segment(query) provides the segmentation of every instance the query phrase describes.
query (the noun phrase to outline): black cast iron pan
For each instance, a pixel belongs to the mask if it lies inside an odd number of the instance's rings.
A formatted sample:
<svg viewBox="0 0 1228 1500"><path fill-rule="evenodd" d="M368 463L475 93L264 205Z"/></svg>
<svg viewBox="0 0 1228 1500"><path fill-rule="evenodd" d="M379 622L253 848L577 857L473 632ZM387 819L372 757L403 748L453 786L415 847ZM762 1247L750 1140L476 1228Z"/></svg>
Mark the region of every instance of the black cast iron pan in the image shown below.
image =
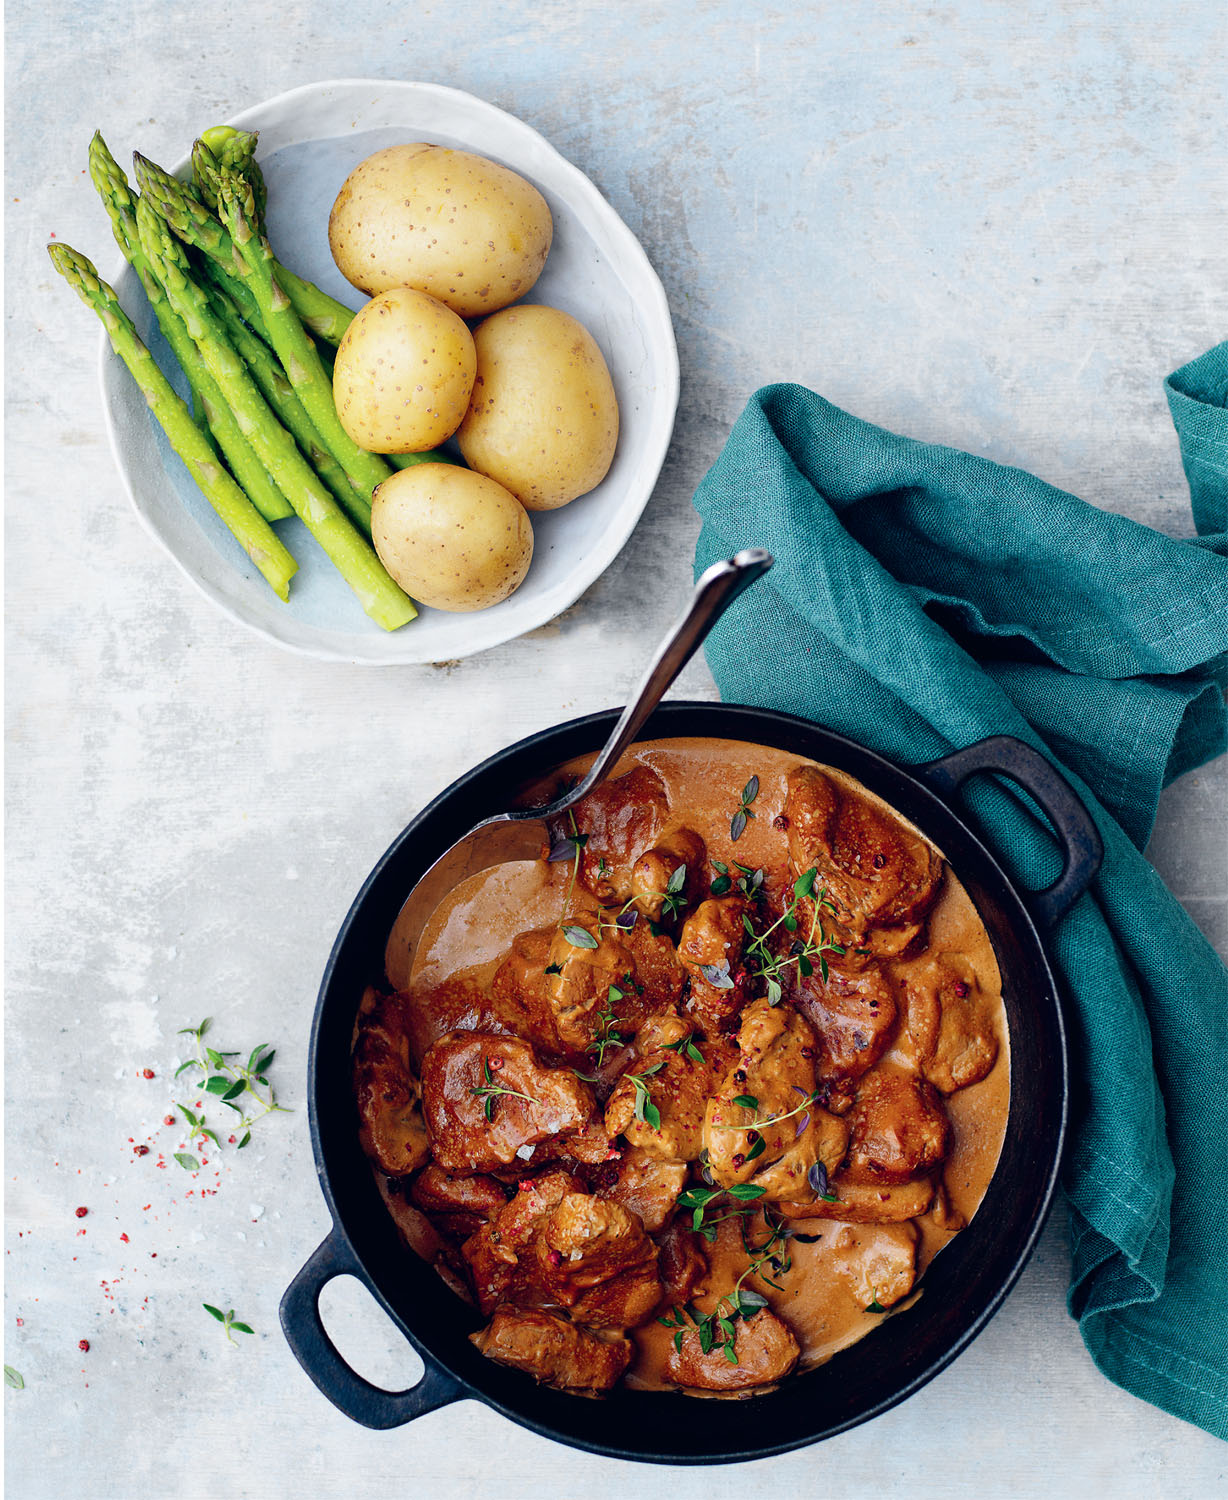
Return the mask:
<svg viewBox="0 0 1228 1500"><path fill-rule="evenodd" d="M1058 993L1041 938L1087 887L1100 866L1101 844L1089 814L1050 763L1020 740L995 736L927 765L905 769L843 737L786 714L726 704L670 703L656 709L641 738L717 737L771 746L845 770L911 820L940 847L976 905L993 941L1002 976L1010 1039L1012 1101L999 1168L975 1218L927 1268L917 1301L827 1363L753 1399L716 1404L680 1394L617 1390L599 1401L553 1391L480 1355L467 1340L482 1320L441 1282L432 1268L402 1245L360 1148L350 1072L350 1047L356 1009L366 984L382 982L385 943L406 895L438 854L482 818L512 805L521 789L570 758L601 748L618 714L613 710L555 726L498 753L455 782L416 817L378 862L349 910L326 967L314 1018L309 1061L310 1126L319 1181L334 1221L333 1230L296 1277L280 1304L283 1331L308 1376L339 1409L367 1427L389 1429L458 1399L480 1399L514 1421L564 1444L630 1460L670 1463L721 1463L765 1457L831 1436L889 1409L943 1369L983 1328L1016 1280L1036 1243L1054 1192L1065 1131L1068 1089L1066 1044ZM976 772L998 772L1024 788L1045 812L1063 849L1063 870L1054 885L1039 893L1021 893L951 803L959 784ZM341 1274L353 1274L366 1285L421 1355L426 1373L413 1389L389 1393L368 1383L346 1364L322 1327L318 1304L323 1286Z"/></svg>

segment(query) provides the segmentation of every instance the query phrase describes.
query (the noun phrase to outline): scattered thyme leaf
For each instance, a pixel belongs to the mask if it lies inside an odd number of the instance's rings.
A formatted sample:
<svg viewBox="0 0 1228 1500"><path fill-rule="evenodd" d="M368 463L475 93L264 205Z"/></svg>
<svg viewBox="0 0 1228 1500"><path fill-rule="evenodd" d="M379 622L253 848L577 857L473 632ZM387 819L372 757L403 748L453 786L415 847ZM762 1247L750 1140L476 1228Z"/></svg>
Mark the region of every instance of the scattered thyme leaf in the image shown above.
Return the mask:
<svg viewBox="0 0 1228 1500"><path fill-rule="evenodd" d="M728 960L724 960L718 965L705 964L700 966L700 972L705 981L714 988L720 990L729 990L734 988L734 981L730 972Z"/></svg>
<svg viewBox="0 0 1228 1500"><path fill-rule="evenodd" d="M254 1330L246 1323L236 1320L235 1313L233 1308L224 1313L219 1308L209 1304L201 1304L208 1314L222 1325L228 1340L231 1344L237 1344L232 1335L232 1330L250 1335L254 1334Z"/></svg>
<svg viewBox="0 0 1228 1500"><path fill-rule="evenodd" d="M25 1382L21 1373L11 1366L6 1364L4 1368L5 1383L7 1387L20 1390L25 1388Z"/></svg>
<svg viewBox="0 0 1228 1500"><path fill-rule="evenodd" d="M574 947L587 950L596 950L599 945L598 938L581 926L568 924L563 926L562 933L567 942Z"/></svg>

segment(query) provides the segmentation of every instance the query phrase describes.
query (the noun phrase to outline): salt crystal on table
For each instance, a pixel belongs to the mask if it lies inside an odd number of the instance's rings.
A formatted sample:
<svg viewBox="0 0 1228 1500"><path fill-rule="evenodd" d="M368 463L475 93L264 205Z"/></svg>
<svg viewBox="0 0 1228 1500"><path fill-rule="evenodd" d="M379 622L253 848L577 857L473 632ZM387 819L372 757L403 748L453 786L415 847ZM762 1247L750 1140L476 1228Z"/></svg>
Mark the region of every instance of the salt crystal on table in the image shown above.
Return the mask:
<svg viewBox="0 0 1228 1500"><path fill-rule="evenodd" d="M263 1206L253 1204L249 1206L249 1214L253 1221L258 1220L263 1214L265 1210Z"/></svg>

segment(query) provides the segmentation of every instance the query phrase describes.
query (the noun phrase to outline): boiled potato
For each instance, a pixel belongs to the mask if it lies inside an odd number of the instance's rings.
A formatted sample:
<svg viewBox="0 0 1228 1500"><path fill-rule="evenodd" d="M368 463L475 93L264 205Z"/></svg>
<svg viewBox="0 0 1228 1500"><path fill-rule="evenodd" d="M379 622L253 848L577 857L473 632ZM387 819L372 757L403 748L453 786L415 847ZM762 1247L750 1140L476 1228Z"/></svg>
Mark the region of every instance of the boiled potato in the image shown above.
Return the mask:
<svg viewBox="0 0 1228 1500"><path fill-rule="evenodd" d="M472 336L462 319L433 297L401 286L374 297L356 316L344 334L337 353L333 376L333 390L338 415L348 434L364 449L384 453L418 452L435 447L455 431L465 413L476 373L476 355Z"/></svg>
<svg viewBox="0 0 1228 1500"><path fill-rule="evenodd" d="M538 279L552 242L552 222L549 208L539 191L514 171L478 156L424 142L382 149L359 164L344 183L331 211L329 226L330 247L337 266L352 284L371 295L402 284L431 294L465 318L478 317L504 307L526 293Z"/></svg>
<svg viewBox="0 0 1228 1500"><path fill-rule="evenodd" d="M514 496L494 481L459 466L442 463L422 463L394 474L375 489L372 506L372 536L376 551L388 572L419 603L456 613L486 608L508 597L524 579L533 555L533 534L528 515Z"/></svg>
<svg viewBox="0 0 1228 1500"><path fill-rule="evenodd" d="M538 305L522 305L495 313L476 328L477 373L470 407L456 435L467 464L508 488L529 510L556 509L598 485L610 467L618 437L619 413L612 381L599 347L583 325L560 310Z"/></svg>

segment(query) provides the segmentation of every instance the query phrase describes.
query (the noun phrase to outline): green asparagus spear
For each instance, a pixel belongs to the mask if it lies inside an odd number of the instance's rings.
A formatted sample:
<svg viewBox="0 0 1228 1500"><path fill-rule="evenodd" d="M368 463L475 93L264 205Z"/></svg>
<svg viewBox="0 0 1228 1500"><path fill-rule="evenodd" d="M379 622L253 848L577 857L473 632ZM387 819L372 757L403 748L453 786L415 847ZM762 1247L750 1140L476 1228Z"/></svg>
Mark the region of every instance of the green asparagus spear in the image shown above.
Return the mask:
<svg viewBox="0 0 1228 1500"><path fill-rule="evenodd" d="M301 454L289 432L276 420L238 356L224 338L202 288L189 276L185 251L144 195L137 205L137 221L141 242L154 271L258 455L274 475L295 510L359 598L368 614L385 629L394 630L415 616L416 609L386 573L368 542L353 528Z"/></svg>
<svg viewBox="0 0 1228 1500"><path fill-rule="evenodd" d="M153 196L161 213L179 237L207 255L229 274L234 274L233 250L229 233L205 204L197 200L177 179L137 152L134 156L137 177L143 191ZM273 264L279 280L300 318L314 333L334 346L338 344L354 313L310 283L297 276L274 259ZM254 320L247 304L240 300L242 315L263 333L258 315ZM194 168L202 180L209 181L209 169L197 167L194 159ZM215 159L210 169L215 173L225 170ZM212 184L207 190L216 196L216 186Z"/></svg>
<svg viewBox="0 0 1228 1500"><path fill-rule="evenodd" d="M253 228L254 203L250 183L224 170L219 172L219 210L237 256L242 265L242 273L258 305L266 329L287 376L328 447L368 502L373 489L393 472L382 458L359 447L344 429L336 411L331 384L316 351L282 287L273 266L273 255L267 239Z"/></svg>
<svg viewBox="0 0 1228 1500"><path fill-rule="evenodd" d="M221 199L239 204L235 225L220 223L171 176L137 153L134 158L139 183L177 236L212 258L231 278L241 314L272 344L290 381L333 456L341 463L355 488L360 508L368 509L373 489L393 472L380 457L360 448L346 433L336 414L330 379L315 348L274 274L272 253L265 238L252 230L254 199L249 183L219 168L217 176ZM244 238L247 254L234 241L235 226ZM258 310L253 318L248 311L253 298ZM269 320L277 323L276 334Z"/></svg>
<svg viewBox="0 0 1228 1500"><path fill-rule="evenodd" d="M185 374L198 407L240 486L269 522L290 517L294 512L253 452L232 413L228 410L180 319L171 308L141 247L135 221L135 200L125 175L98 131L90 144L88 160L91 178L106 207L118 245L140 279L166 341Z"/></svg>
<svg viewBox="0 0 1228 1500"><path fill-rule="evenodd" d="M289 581L298 568L293 557L223 467L191 417L191 413L156 364L109 285L101 280L90 261L64 243L53 244L47 247L54 266L104 324L114 350L133 374L150 408L210 504L281 599L289 598Z"/></svg>
<svg viewBox="0 0 1228 1500"><path fill-rule="evenodd" d="M217 126L206 130L194 144L192 155L194 180L204 202L216 212L216 188L214 175L219 166L236 171L248 178L252 185L259 219L263 222L267 204L267 185L255 158L258 136L256 132L250 132L227 126Z"/></svg>
<svg viewBox="0 0 1228 1500"><path fill-rule="evenodd" d="M343 506L347 506L354 493L347 476L329 452L267 345L247 328L226 292L206 272L204 278L210 306L268 404L291 433L321 479Z"/></svg>
<svg viewBox="0 0 1228 1500"><path fill-rule="evenodd" d="M217 195L217 172L219 167L235 170L250 183L256 206L256 223L263 227L267 190L262 172L255 156L257 134L222 125L206 131L193 147L194 177L205 201L216 211ZM316 349L331 378L330 345L337 345L356 314L275 260L276 275L303 321L326 342ZM385 461L398 470L426 462L459 462L441 450L432 449L419 452L383 455Z"/></svg>
<svg viewBox="0 0 1228 1500"><path fill-rule="evenodd" d="M229 237L212 214L183 184L139 153L134 153L135 172L140 189L179 238L203 252L233 279L232 295L243 317L255 331L268 341L259 310L247 287L238 276Z"/></svg>
<svg viewBox="0 0 1228 1500"><path fill-rule="evenodd" d="M355 315L354 311L326 293L316 285L275 260L274 267L278 278L304 324L321 339L336 348ZM257 139L256 133L235 131L232 136L220 141L214 156L222 168L235 171L250 184L255 204L254 226L263 234L268 194L264 175L255 154Z"/></svg>

